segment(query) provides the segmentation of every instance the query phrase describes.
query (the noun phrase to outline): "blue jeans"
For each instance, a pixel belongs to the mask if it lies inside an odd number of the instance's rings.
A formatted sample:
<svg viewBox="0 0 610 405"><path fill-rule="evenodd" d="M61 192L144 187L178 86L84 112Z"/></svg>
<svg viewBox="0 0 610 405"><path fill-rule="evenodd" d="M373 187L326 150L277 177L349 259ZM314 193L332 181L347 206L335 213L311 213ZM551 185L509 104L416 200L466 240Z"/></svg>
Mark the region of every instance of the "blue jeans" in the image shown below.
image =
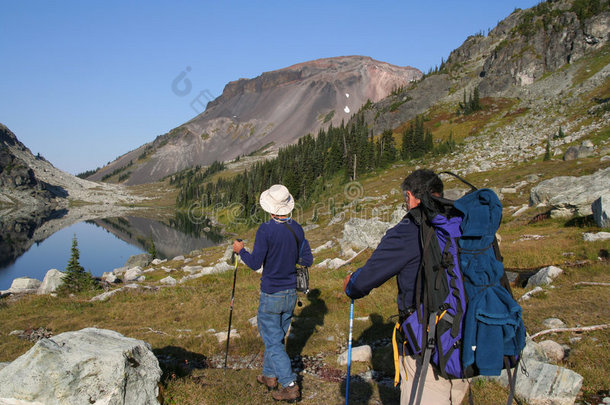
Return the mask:
<svg viewBox="0 0 610 405"><path fill-rule="evenodd" d="M267 377L278 377L278 381L283 387L296 380L296 375L292 370L290 359L285 350L284 344L284 340L291 323L297 297L295 289L290 289L277 292L272 294L268 294L261 291L257 319L258 329L264 343L265 347L263 367L263 375Z"/></svg>

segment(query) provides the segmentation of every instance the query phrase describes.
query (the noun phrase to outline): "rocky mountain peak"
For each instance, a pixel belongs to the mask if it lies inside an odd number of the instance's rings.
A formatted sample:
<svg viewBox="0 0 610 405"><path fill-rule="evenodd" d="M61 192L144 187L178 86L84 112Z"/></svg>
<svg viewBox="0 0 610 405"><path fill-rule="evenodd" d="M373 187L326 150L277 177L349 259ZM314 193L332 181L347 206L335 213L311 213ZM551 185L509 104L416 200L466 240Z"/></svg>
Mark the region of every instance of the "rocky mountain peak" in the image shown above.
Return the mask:
<svg viewBox="0 0 610 405"><path fill-rule="evenodd" d="M308 133L316 133L320 128L349 119L353 113L369 100L373 102L380 100L397 88L403 87L422 76L420 71L411 67L399 67L364 56L342 56L299 63L282 69L263 73L253 79L240 79L227 84L221 96L209 103L203 113L153 142L123 156L94 175L90 179L99 180L115 172L128 184L138 184L154 181L183 169L198 165L207 166L216 160L225 161L260 150L272 150L294 142ZM118 176L110 180L118 180Z"/></svg>

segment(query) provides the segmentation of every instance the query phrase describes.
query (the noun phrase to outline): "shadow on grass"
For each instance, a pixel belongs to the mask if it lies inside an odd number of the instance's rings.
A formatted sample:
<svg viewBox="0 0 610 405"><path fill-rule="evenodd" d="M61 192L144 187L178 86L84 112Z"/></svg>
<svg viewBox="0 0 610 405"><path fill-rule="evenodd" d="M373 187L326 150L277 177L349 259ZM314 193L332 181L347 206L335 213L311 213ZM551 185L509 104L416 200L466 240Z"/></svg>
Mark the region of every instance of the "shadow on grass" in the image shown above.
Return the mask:
<svg viewBox="0 0 610 405"><path fill-rule="evenodd" d="M372 348L372 357L371 361L372 367L371 379L365 379L360 375L351 376L350 383L349 404L368 404L373 395L373 384L377 384L380 402L385 405L396 404L400 402L400 389L393 386L394 364L391 344L391 337L394 326L394 322L390 321L385 322L381 315L375 313L368 316L373 324L363 331L360 335L354 342L353 347L369 344ZM341 395L345 397L346 380L343 380L340 387Z"/></svg>
<svg viewBox="0 0 610 405"><path fill-rule="evenodd" d="M327 305L324 300L320 298L321 292L319 289L313 289L306 296L310 303L300 312L299 316L294 317L291 326L293 332L289 333L294 336L287 340L286 350L290 357L300 356L307 342L316 331L316 325L324 325L324 318L328 311Z"/></svg>
<svg viewBox="0 0 610 405"><path fill-rule="evenodd" d="M564 226L567 227L576 227L580 228L591 227L597 227L597 225L592 214L587 216L580 216L572 218L567 221L566 222Z"/></svg>
<svg viewBox="0 0 610 405"><path fill-rule="evenodd" d="M165 383L168 379L172 379L190 376L195 369L203 369L208 367L208 362L206 356L198 353L191 352L180 347L172 346L167 346L162 348L153 350L153 352L157 358L163 374L161 380Z"/></svg>

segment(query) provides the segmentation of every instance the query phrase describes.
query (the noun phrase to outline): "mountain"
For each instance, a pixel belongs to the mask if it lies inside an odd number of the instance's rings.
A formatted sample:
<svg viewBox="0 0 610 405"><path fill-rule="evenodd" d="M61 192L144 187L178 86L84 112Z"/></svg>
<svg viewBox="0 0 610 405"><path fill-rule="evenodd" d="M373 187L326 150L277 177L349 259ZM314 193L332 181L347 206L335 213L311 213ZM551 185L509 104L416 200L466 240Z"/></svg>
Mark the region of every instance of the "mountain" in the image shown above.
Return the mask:
<svg viewBox="0 0 610 405"><path fill-rule="evenodd" d="M118 180L130 184L139 184L158 180L168 175L189 167L211 165L215 160L225 161L257 151L273 149L292 143L308 133L316 133L322 126L339 125L342 120L347 120L369 100L373 102L379 101L395 90L406 86L423 75L420 71L411 67L400 67L361 56L345 56L316 60L265 73L253 79L241 79L227 84L221 96L210 102L204 112L188 122L159 137L152 142L122 156L90 177L91 180Z"/></svg>
<svg viewBox="0 0 610 405"><path fill-rule="evenodd" d="M610 25L610 15L608 2L562 0L542 2L533 8L525 10L517 9L486 35L479 34L468 37L463 44L452 52L442 66L418 82L372 105L364 112L367 125L376 135L386 129L396 129L419 114L429 113L431 108L447 110L450 105L454 112L467 94L471 95L476 87L481 97L507 98L515 102L526 99L534 103L543 102L562 95L565 99L572 88L580 86L584 77L593 76L594 71L578 72L575 67L580 60L588 55L599 54L599 60L593 63L593 68L603 70L607 60ZM599 85L607 75L601 74L594 85ZM582 101L572 97L574 103ZM607 90L601 93L608 97ZM542 113L538 110L529 112Z"/></svg>

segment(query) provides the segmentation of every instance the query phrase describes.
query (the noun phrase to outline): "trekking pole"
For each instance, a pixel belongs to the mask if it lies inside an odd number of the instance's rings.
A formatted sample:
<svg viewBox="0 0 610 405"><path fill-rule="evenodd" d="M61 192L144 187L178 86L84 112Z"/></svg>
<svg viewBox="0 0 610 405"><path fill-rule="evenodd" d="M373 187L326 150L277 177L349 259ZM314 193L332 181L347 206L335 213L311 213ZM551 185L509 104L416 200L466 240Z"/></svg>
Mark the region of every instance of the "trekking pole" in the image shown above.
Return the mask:
<svg viewBox="0 0 610 405"><path fill-rule="evenodd" d="M348 351L347 374L346 387L345 400L345 404L348 405L349 390L350 376L351 361L352 343L353 319L354 305L354 301L355 300L351 299L350 308L349 332L348 339Z"/></svg>
<svg viewBox="0 0 610 405"><path fill-rule="evenodd" d="M230 337L232 316L235 291L236 279L237 269L239 260L239 256L237 256L235 252L233 252L231 258L232 261L235 265L234 269L233 282L231 299L230 304L230 310L228 330L226 347L226 351L224 365L224 369L228 368L227 367L228 354ZM236 240L241 242L241 238Z"/></svg>

